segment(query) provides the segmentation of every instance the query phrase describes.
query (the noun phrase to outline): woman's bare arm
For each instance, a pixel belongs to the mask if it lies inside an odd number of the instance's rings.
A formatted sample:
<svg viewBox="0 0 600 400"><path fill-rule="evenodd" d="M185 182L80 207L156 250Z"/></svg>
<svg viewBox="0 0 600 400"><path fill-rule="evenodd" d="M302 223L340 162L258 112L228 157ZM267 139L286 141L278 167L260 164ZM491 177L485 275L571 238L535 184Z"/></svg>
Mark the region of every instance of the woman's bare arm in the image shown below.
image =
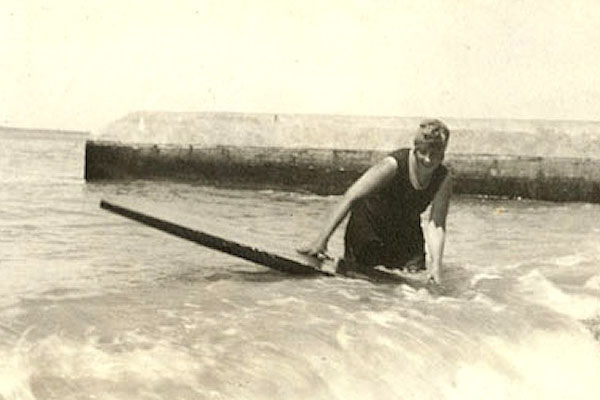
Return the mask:
<svg viewBox="0 0 600 400"><path fill-rule="evenodd" d="M429 270L430 277L437 283L440 283L440 272L445 241L446 223L451 195L452 195L452 178L449 172L437 192L432 203L426 231L427 244L431 258L431 262Z"/></svg>
<svg viewBox="0 0 600 400"><path fill-rule="evenodd" d="M316 239L303 246L298 248L298 252L305 254L316 256L325 252L330 237L349 212L353 204L358 200L373 192L390 181L396 173L398 165L396 160L392 157L388 156L365 172L345 193L333 210L328 216L324 225Z"/></svg>

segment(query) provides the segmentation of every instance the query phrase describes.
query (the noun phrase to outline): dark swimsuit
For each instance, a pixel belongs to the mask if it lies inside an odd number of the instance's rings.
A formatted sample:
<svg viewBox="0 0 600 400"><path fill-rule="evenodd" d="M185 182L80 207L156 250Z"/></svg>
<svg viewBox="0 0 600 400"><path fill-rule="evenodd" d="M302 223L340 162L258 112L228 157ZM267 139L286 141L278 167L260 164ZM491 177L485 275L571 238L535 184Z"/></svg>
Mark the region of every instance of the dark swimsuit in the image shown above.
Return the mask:
<svg viewBox="0 0 600 400"><path fill-rule="evenodd" d="M375 193L357 202L352 208L345 234L345 246L344 261L346 268L368 267L383 265L392 268L400 268L421 269L425 268L425 259L424 242L420 216L431 202L448 172L447 168L441 164L434 172L428 186L422 190L416 190L410 182L409 173L409 157L410 149L403 148L395 151L389 155L396 159L398 167L396 175L390 182Z"/></svg>

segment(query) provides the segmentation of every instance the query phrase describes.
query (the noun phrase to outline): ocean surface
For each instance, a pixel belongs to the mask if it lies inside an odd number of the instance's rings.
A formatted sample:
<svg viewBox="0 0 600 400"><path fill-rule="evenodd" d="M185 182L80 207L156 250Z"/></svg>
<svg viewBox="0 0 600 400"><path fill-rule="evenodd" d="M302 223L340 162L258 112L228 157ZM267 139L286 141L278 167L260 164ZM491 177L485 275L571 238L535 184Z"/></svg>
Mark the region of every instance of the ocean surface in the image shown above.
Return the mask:
<svg viewBox="0 0 600 400"><path fill-rule="evenodd" d="M177 183L147 181L89 184L83 180L85 136L60 133L30 135L24 132L2 132L0 140L0 400L59 399L503 399L600 399L600 205L576 203L563 204L456 197L450 209L443 289L438 294L397 284L379 284L356 279L288 276L169 236L99 209L100 198L150 204L181 213L200 214L250 233L259 232L276 242L301 243L313 237L323 216L337 198L273 191L241 191ZM332 252L341 251L340 234L331 239Z"/></svg>

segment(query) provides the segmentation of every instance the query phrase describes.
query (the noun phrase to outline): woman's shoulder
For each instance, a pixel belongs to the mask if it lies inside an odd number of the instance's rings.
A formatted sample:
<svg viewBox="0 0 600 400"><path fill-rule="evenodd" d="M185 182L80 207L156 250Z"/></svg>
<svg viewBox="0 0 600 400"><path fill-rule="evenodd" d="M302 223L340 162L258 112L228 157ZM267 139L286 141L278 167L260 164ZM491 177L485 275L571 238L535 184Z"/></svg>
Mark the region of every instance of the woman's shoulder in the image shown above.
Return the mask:
<svg viewBox="0 0 600 400"><path fill-rule="evenodd" d="M447 165L443 163L442 165L441 163L437 169L438 174L442 176L443 179L451 179L452 177L452 172L450 168Z"/></svg>
<svg viewBox="0 0 600 400"><path fill-rule="evenodd" d="M389 155L395 158L400 157L408 157L408 156L410 149L405 147L401 147L403 148L398 148L392 151L387 155Z"/></svg>
<svg viewBox="0 0 600 400"><path fill-rule="evenodd" d="M388 156L396 160L398 167L402 168L406 165L409 155L410 149L408 148L399 148L389 153Z"/></svg>

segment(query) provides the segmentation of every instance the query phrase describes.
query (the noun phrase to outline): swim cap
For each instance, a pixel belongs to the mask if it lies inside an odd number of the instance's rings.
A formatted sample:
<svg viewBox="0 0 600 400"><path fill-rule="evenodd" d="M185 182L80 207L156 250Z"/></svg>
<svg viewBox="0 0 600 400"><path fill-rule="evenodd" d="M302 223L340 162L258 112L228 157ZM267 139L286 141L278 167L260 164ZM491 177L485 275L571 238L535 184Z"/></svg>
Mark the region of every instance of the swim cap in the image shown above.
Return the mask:
<svg viewBox="0 0 600 400"><path fill-rule="evenodd" d="M414 145L417 150L439 150L444 151L446 148L450 134L448 127L442 122L436 119L426 119L419 124L419 128L414 139Z"/></svg>

